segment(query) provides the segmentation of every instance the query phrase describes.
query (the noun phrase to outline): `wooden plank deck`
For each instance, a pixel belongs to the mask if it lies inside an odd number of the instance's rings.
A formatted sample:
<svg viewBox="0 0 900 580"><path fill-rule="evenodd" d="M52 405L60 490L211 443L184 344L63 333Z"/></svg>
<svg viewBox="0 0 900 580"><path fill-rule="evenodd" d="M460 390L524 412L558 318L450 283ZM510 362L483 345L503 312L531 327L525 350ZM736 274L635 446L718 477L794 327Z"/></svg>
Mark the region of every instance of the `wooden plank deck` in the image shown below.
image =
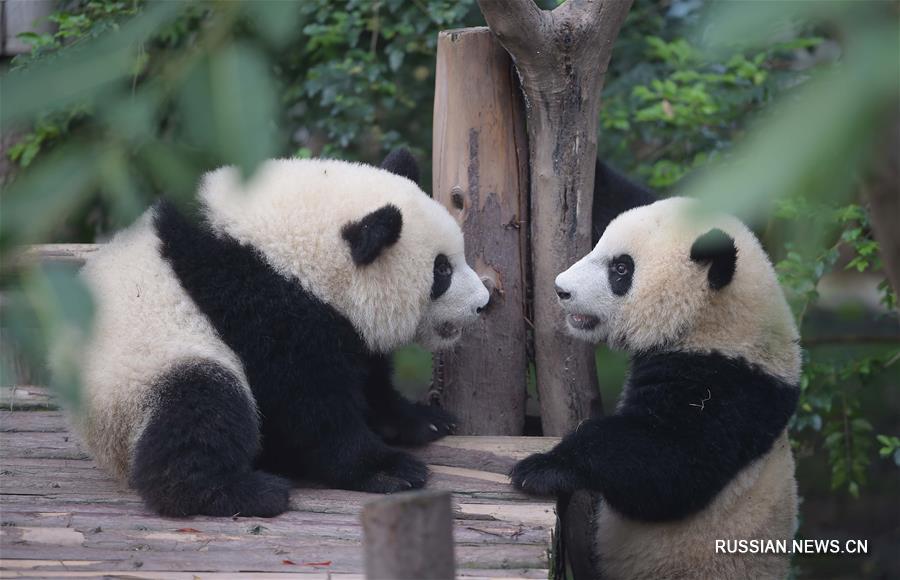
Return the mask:
<svg viewBox="0 0 900 580"><path fill-rule="evenodd" d="M291 511L275 518L162 518L146 510L137 496L97 467L68 428L64 414L55 409L45 390L32 386L5 391L0 424L0 578L51 578L113 576L120 578L270 578L292 576L332 578L362 578L362 534L359 516L362 505L380 495L305 487L293 490ZM555 523L554 503L521 495L510 487L505 474L516 459L553 446L555 438L495 437L449 437L416 453L432 467L428 488L453 492L457 574L466 578L547 578L551 530Z"/></svg>

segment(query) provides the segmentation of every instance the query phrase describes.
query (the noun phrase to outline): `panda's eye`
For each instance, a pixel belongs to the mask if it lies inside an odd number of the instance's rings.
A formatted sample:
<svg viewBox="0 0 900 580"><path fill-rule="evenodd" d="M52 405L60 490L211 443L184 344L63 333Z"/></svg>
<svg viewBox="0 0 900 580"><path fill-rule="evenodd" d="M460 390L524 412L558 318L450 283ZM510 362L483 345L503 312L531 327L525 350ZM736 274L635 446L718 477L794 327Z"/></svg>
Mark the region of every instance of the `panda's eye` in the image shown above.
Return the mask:
<svg viewBox="0 0 900 580"><path fill-rule="evenodd" d="M614 295L619 296L623 296L628 293L631 286L635 270L635 262L629 254L622 254L612 258L608 265L608 273L610 288Z"/></svg>
<svg viewBox="0 0 900 580"><path fill-rule="evenodd" d="M449 288L452 280L453 268L447 256L443 254L439 254L434 260L433 273L433 283L431 293L432 299L436 299L443 295Z"/></svg>
<svg viewBox="0 0 900 580"><path fill-rule="evenodd" d="M448 277L452 275L453 269L448 259L445 255L441 254L435 259L434 268L434 273L435 277Z"/></svg>

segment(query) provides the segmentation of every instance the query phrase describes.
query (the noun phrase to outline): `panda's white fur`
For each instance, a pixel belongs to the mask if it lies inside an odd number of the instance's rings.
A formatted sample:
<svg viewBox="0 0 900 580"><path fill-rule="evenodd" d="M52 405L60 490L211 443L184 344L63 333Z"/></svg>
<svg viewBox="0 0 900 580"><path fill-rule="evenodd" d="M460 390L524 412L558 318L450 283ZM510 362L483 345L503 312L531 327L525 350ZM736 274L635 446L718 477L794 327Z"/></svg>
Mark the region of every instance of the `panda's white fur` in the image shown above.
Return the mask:
<svg viewBox="0 0 900 580"><path fill-rule="evenodd" d="M673 197L626 211L611 222L593 250L556 278L557 287L578 289L573 299L562 304L569 315L583 313L598 317L601 324L588 332L569 325L571 333L591 342L608 341L612 347L634 352L646 350L665 344L667 348L700 351L716 350L734 356L740 356L792 384L799 380L800 366L799 335L769 259L753 233L733 216L706 213L698 201L689 198ZM720 292L709 288L703 275L704 265L690 260L688 250L698 237L712 228L718 228L732 237L737 248L739 265L726 291ZM607 262L615 255L630 253L640 265L633 286L623 301L612 295L607 282Z"/></svg>
<svg viewBox="0 0 900 580"><path fill-rule="evenodd" d="M741 357L793 385L799 380L801 363L798 332L770 261L753 233L741 221L729 216L704 212L698 201L685 198L671 198L627 211L611 222L593 251L557 277L556 285L573 293L572 299L562 302L570 322L574 314L598 317L599 325L588 332L570 324L573 334L592 341L607 340L611 346L633 352L648 351L663 345L667 351L708 352L715 350L731 357ZM785 578L789 571L788 557L776 554L755 555L715 553L715 540L754 539L792 540L796 528L797 498L793 458L785 429L769 452L743 469L703 510L680 521L657 523L642 522L624 517L600 501L596 526L596 556L604 579L724 579ZM731 236L737 249L737 264L732 281L723 290L712 290L706 282L705 265L691 260L688 251L695 239L715 227ZM633 286L624 298L615 297L609 289L607 269L610 258L628 253L636 264Z"/></svg>
<svg viewBox="0 0 900 580"><path fill-rule="evenodd" d="M223 240L230 239L252 249L289 284L296 284L348 320L370 352L378 373L384 374L379 357L415 340L431 349L450 346L488 301L488 291L465 261L462 233L448 212L409 179L380 168L340 161L284 159L265 162L248 181L242 182L237 168L225 167L204 176L199 194L203 226ZM160 379L184 365L211 364L236 380L246 400L233 405L248 405L255 415L257 407L245 362L232 350L185 289L169 261L162 254L163 241L155 224L160 209L156 206L90 257L82 272L97 305L91 342L85 346L83 374L85 389L84 412L75 420L97 462L123 480L132 476L135 446L161 405ZM399 239L389 241L375 260L364 265L355 264L342 229L387 205L403 215ZM407 403L392 391L383 393L386 401L404 413L410 429L424 421L425 439L415 435L409 444L446 434L450 420L438 412ZM394 484L390 477L377 474L375 490L424 484L424 465L387 447L376 447L389 465L404 466L412 483ZM445 254L453 267L452 284L439 298L431 297L435 255ZM186 503L166 507L164 498L153 507L174 515L193 513L226 514L228 502L199 506ZM242 499L252 492L252 485L234 497L243 509L271 516L286 508L286 495L264 507ZM259 433L246 433L247 437L258 439Z"/></svg>
<svg viewBox="0 0 900 580"><path fill-rule="evenodd" d="M413 181L368 166L333 160L307 160L285 159L265 163L249 182L243 185L235 168L222 168L206 176L200 191L210 223L217 229L260 250L274 268L284 276L297 278L304 287L348 317L374 351L388 352L415 339L430 349L448 345L433 329L443 322L464 322L470 319L474 306L487 303L487 291L475 272L465 262L463 239L459 226L441 204L423 194ZM403 215L402 241L390 249L390 260L377 261L364 269L354 267L341 235L341 224L356 220L388 203L397 206ZM428 291L432 284L431 265L436 250L447 255L455 271L454 282L442 300L431 303Z"/></svg>
<svg viewBox="0 0 900 580"><path fill-rule="evenodd" d="M158 241L151 225L153 215L149 212L129 228L119 233L90 257L82 272L96 304L92 335L83 357L82 380L84 387L83 412L76 415L77 425L94 458L105 468L122 480L127 478L132 448L152 412L154 379L181 360L199 359L215 361L239 376L248 396L248 401L252 401L240 361L220 339L206 318L183 290L169 265L158 253Z"/></svg>

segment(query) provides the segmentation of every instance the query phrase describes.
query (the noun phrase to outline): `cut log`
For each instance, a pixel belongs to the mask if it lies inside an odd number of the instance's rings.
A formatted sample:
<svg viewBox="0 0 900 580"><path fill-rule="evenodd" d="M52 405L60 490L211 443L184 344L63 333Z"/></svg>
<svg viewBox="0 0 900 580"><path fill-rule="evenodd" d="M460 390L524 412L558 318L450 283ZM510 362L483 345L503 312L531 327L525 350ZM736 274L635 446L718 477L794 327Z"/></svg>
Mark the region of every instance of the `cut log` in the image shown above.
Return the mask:
<svg viewBox="0 0 900 580"><path fill-rule="evenodd" d="M441 32L438 38L433 143L433 194L458 221L465 235L467 259L491 291L491 301L476 327L468 329L454 350L434 356L434 394L442 406L458 416L460 434L485 435L520 435L524 426L527 370L526 313L525 309L527 160L524 112L517 80L508 54L486 27Z"/></svg>
<svg viewBox="0 0 900 580"><path fill-rule="evenodd" d="M452 580L455 576L451 498L449 492L431 491L405 493L373 501L364 506L362 516L364 539L364 557L366 577L373 580L390 579L407 580L429 579Z"/></svg>

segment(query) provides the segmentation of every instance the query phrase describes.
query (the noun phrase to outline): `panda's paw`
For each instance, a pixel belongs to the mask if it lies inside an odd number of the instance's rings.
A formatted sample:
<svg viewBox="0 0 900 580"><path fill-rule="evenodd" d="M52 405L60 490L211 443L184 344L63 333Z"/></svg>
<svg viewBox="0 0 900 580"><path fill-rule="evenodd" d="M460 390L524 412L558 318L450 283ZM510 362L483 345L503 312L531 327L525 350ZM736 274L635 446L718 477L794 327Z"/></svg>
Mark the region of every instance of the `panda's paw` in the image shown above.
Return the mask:
<svg viewBox="0 0 900 580"><path fill-rule="evenodd" d="M578 474L561 458L552 453L537 453L517 463L510 473L511 482L516 488L533 495L554 496L563 493L570 493L580 487Z"/></svg>
<svg viewBox="0 0 900 580"><path fill-rule="evenodd" d="M454 432L457 424L457 418L450 413L439 407L435 406L416 403L414 407L419 423L419 429L422 433L423 444L425 443L439 439Z"/></svg>
<svg viewBox="0 0 900 580"><path fill-rule="evenodd" d="M359 486L359 490L374 493L392 493L421 488L425 485L429 472L427 466L419 460L404 452L396 452L385 457L377 466L375 472L364 478Z"/></svg>
<svg viewBox="0 0 900 580"><path fill-rule="evenodd" d="M247 505L242 514L263 517L273 517L290 509L290 493L292 485L289 480L275 475L263 472L254 472L252 478L256 486L252 491L252 495L248 494Z"/></svg>
<svg viewBox="0 0 900 580"><path fill-rule="evenodd" d="M450 434L456 429L457 420L453 415L438 407L424 404L417 403L409 406L405 413L403 418L396 426L396 435L391 442L402 445L418 446L432 442Z"/></svg>
<svg viewBox="0 0 900 580"><path fill-rule="evenodd" d="M164 515L188 515L194 513L221 517L238 515L246 517L274 517L290 509L290 493L292 485L289 480L276 475L261 471L252 472L236 475L233 480L226 483L216 482L215 486L211 485L216 491L211 494L204 490L207 497L204 506L195 510L161 510ZM172 501L183 502L190 496L183 488L180 494L171 494L178 497Z"/></svg>

